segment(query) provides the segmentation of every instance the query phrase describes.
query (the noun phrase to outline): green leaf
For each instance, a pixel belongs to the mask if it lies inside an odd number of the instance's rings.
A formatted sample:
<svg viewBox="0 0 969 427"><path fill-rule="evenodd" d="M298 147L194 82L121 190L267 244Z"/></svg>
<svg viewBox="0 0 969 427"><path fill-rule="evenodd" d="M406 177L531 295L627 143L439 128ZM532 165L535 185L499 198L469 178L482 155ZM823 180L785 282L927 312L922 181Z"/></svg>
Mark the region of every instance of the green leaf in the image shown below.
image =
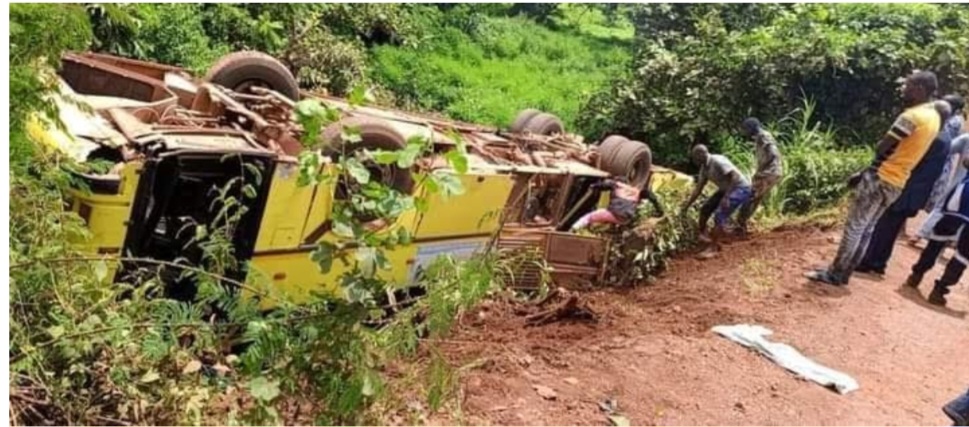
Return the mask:
<svg viewBox="0 0 969 427"><path fill-rule="evenodd" d="M258 167L251 163L244 163L245 170L248 171L256 183L258 185L262 183L262 171Z"/></svg>
<svg viewBox="0 0 969 427"><path fill-rule="evenodd" d="M402 227L397 230L398 243L402 245L406 245L411 243L412 237L410 232L406 227ZM416 198L415 201L416 204Z"/></svg>
<svg viewBox="0 0 969 427"><path fill-rule="evenodd" d="M419 197L414 199L414 204L417 211L423 214L428 212L430 207L429 199L423 197Z"/></svg>
<svg viewBox="0 0 969 427"><path fill-rule="evenodd" d="M343 221L337 220L333 220L333 232L341 237L348 238L354 238L355 234L354 230L351 224Z"/></svg>
<svg viewBox="0 0 969 427"><path fill-rule="evenodd" d="M362 85L356 85L351 91L347 99L351 106L359 106L364 104L366 100L366 88Z"/></svg>
<svg viewBox="0 0 969 427"><path fill-rule="evenodd" d="M297 181L297 186L317 185L320 181L320 167L321 163L320 156L317 152L307 150L300 153L298 159L299 169L299 173Z"/></svg>
<svg viewBox="0 0 969 427"><path fill-rule="evenodd" d="M264 377L260 376L249 381L248 386L250 395L254 398L263 402L269 402L276 398L280 394L279 381L272 381L268 380Z"/></svg>
<svg viewBox="0 0 969 427"><path fill-rule="evenodd" d="M372 301L373 297L372 293L368 290L362 287L357 282L353 282L343 288L344 292L344 298L351 303L364 303L370 301Z"/></svg>
<svg viewBox="0 0 969 427"><path fill-rule="evenodd" d="M399 152L394 151L378 150L370 151L367 153L376 163L384 165L392 164L397 162L400 156Z"/></svg>
<svg viewBox="0 0 969 427"><path fill-rule="evenodd" d="M423 151L424 147L423 144L417 143L409 143L404 149L398 152L398 156L397 164L399 168L406 169L412 167Z"/></svg>
<svg viewBox="0 0 969 427"><path fill-rule="evenodd" d="M364 277L369 278L373 277L377 271L378 263L378 252L376 248L370 247L361 247L356 250L355 255L359 267Z"/></svg>
<svg viewBox="0 0 969 427"><path fill-rule="evenodd" d="M108 272L107 264L104 260L100 260L94 264L94 271L97 282L103 282L107 278Z"/></svg>
<svg viewBox="0 0 969 427"><path fill-rule="evenodd" d="M248 184L243 187L243 193L245 197L249 199L253 199L256 198L257 194L256 190L252 185Z"/></svg>
<svg viewBox="0 0 969 427"><path fill-rule="evenodd" d="M139 379L140 383L146 384L154 382L160 379L160 374L152 368Z"/></svg>
<svg viewBox="0 0 969 427"><path fill-rule="evenodd" d="M423 178L424 185L427 191L432 194L438 194L441 190L441 185L440 181L435 174L426 174Z"/></svg>
<svg viewBox="0 0 969 427"><path fill-rule="evenodd" d="M338 247L328 242L321 242L311 253L311 260L319 265L321 272L325 274L329 273L332 268L333 260L336 255Z"/></svg>
<svg viewBox="0 0 969 427"><path fill-rule="evenodd" d="M358 143L362 141L360 128L357 126L345 126L341 135L341 140L345 143L350 144L354 144Z"/></svg>
<svg viewBox="0 0 969 427"><path fill-rule="evenodd" d="M205 239L208 235L208 230L206 226L202 224L200 224L195 226L195 239L200 241Z"/></svg>
<svg viewBox="0 0 969 427"><path fill-rule="evenodd" d="M54 326L47 329L48 334L54 339L56 339L65 334L65 329L63 326L57 325L59 326Z"/></svg>
<svg viewBox="0 0 969 427"><path fill-rule="evenodd" d="M417 145L421 147L422 151L427 148L431 147L431 140L424 136L419 134L415 134L407 139L406 144L409 145Z"/></svg>
<svg viewBox="0 0 969 427"><path fill-rule="evenodd" d="M363 384L361 390L361 392L364 396L369 397L373 396L376 392L376 388L374 382L368 374L363 377Z"/></svg>
<svg viewBox="0 0 969 427"><path fill-rule="evenodd" d="M358 182L362 184L367 184L370 180L370 172L357 158L349 158L344 162L344 166L347 168L347 172Z"/></svg>
<svg viewBox="0 0 969 427"><path fill-rule="evenodd" d="M445 153L445 157L453 169L459 174L463 174L467 173L469 165L467 155L462 153L458 150L452 150Z"/></svg>
<svg viewBox="0 0 969 427"><path fill-rule="evenodd" d="M463 194L465 190L461 181L458 177L443 171L435 171L434 175L437 179L437 181L441 188L441 192L445 197Z"/></svg>
<svg viewBox="0 0 969 427"><path fill-rule="evenodd" d="M302 140L304 146L310 146L315 144L321 131L328 123L331 115L327 111L320 101L315 99L306 99L297 103L295 109L296 120L304 128L304 134Z"/></svg>
<svg viewBox="0 0 969 427"><path fill-rule="evenodd" d="M294 110L298 119L312 118L317 117L323 117L325 109L320 101L316 99L304 99L297 103Z"/></svg>

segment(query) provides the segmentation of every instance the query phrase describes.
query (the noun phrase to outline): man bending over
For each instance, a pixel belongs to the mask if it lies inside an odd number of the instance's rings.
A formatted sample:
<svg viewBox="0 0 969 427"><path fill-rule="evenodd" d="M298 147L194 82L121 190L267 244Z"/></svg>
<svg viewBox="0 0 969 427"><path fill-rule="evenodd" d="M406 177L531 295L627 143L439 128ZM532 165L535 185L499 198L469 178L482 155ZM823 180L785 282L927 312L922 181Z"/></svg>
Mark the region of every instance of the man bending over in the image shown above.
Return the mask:
<svg viewBox="0 0 969 427"><path fill-rule="evenodd" d="M731 161L722 155L710 154L706 146L698 145L691 150L691 157L694 163L700 167L699 178L692 193L687 201L681 206L681 215L694 204L709 180L714 183L718 191L707 200L700 209L699 230L701 239L708 239L713 238L714 242L723 234L727 222L732 214L739 208L752 199L753 191L749 181ZM715 219L715 226L712 236L707 235L706 229L710 216L716 212ZM745 228L745 223L740 225Z"/></svg>

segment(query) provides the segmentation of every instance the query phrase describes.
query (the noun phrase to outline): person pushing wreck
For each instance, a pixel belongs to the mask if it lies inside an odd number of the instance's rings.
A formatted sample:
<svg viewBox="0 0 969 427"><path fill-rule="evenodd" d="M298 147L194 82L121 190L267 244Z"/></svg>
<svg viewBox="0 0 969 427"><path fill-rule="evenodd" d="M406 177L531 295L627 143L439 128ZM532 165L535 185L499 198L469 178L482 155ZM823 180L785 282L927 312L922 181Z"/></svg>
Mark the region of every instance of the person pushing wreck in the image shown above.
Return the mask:
<svg viewBox="0 0 969 427"><path fill-rule="evenodd" d="M718 191L709 198L700 209L699 230L702 239L711 239L716 245L716 240L723 234L727 222L732 214L752 199L753 191L749 180L726 156L709 153L707 147L703 145L695 145L691 152L692 161L700 167L699 178L690 197L681 207L680 215L683 215L693 204L702 192L708 181L714 182ZM715 212L715 227L712 235L707 235L706 229L709 219ZM744 229L746 224L739 224Z"/></svg>
<svg viewBox="0 0 969 427"><path fill-rule="evenodd" d="M661 213L662 209L657 198L650 190L649 181L641 189L629 184L624 177L614 177L594 184L590 187L590 191L603 191L608 190L612 192L610 201L606 208L599 208L583 216L575 222L571 228L573 232L584 229L592 225L605 224L612 224L617 225L627 223L636 217L638 207L641 200L648 200L653 206L656 211Z"/></svg>

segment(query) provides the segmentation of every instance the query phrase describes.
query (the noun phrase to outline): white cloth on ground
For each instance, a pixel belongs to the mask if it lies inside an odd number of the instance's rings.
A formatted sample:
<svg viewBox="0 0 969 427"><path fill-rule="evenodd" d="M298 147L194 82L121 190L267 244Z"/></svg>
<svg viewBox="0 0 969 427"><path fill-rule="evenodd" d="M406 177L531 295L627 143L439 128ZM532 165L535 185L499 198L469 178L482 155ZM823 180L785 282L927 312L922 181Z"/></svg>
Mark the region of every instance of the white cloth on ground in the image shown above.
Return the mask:
<svg viewBox="0 0 969 427"><path fill-rule="evenodd" d="M772 334L771 330L759 325L741 324L737 325L722 325L713 327L712 331L730 340L755 350L782 367L800 376L813 381L826 387L832 387L842 395L860 388L857 381L850 376L846 374L821 365L807 358L794 348L786 344L768 341L765 337Z"/></svg>

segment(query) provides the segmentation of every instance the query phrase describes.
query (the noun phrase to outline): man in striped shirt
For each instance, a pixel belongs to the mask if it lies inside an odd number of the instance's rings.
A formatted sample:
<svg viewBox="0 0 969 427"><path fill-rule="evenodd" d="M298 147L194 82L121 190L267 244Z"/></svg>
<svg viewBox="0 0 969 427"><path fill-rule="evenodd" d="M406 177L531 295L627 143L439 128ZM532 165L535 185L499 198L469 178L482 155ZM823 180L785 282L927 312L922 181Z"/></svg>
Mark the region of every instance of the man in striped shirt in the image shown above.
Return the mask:
<svg viewBox="0 0 969 427"><path fill-rule="evenodd" d="M836 257L828 268L809 272L806 276L811 280L837 286L847 285L851 275L862 259L871 237L872 231L877 220L900 195L914 168L920 161L940 130L941 118L931 102L938 85L935 73L920 70L906 78L901 92L908 107L897 119L878 145L875 159L870 167L852 176L848 184L855 188L855 192Z"/></svg>

